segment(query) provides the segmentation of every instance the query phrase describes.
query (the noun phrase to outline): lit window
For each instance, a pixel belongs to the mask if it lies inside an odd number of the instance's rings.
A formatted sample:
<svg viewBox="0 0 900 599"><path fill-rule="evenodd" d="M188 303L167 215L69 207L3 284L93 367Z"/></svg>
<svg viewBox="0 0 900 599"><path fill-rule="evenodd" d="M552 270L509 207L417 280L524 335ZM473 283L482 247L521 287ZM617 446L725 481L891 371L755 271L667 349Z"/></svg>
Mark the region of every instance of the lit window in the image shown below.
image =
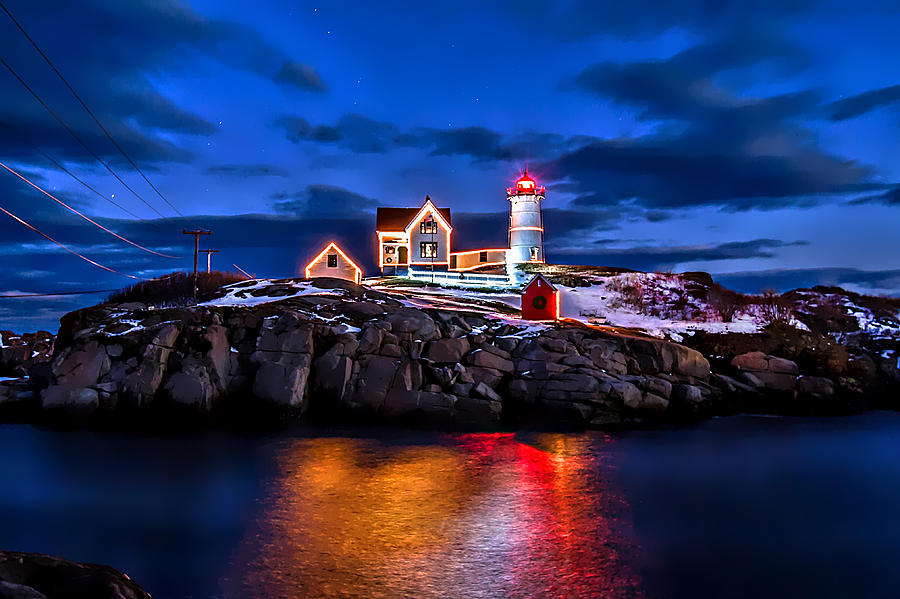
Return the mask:
<svg viewBox="0 0 900 599"><path fill-rule="evenodd" d="M386 254L390 254L390 255L394 254L396 250L395 246L388 245L384 245L384 253Z"/></svg>
<svg viewBox="0 0 900 599"><path fill-rule="evenodd" d="M420 258L433 258L437 257L437 243L433 242L420 242Z"/></svg>
<svg viewBox="0 0 900 599"><path fill-rule="evenodd" d="M532 260L539 260L539 252L540 248L535 246L534 246L530 248L531 257L529 258Z"/></svg>
<svg viewBox="0 0 900 599"><path fill-rule="evenodd" d="M437 234L438 230L437 222L431 217L430 217L420 223L420 234Z"/></svg>
<svg viewBox="0 0 900 599"><path fill-rule="evenodd" d="M329 254L327 257L327 267L330 268L337 268L338 264L337 258L337 254Z"/></svg>

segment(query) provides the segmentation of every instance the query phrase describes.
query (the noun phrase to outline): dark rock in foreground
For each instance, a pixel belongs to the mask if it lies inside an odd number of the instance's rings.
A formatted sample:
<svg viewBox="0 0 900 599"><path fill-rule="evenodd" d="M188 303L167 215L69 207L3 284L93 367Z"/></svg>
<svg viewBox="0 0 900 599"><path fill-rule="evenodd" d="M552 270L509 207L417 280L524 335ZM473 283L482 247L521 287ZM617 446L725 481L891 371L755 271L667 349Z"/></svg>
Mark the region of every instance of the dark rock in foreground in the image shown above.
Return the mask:
<svg viewBox="0 0 900 599"><path fill-rule="evenodd" d="M78 563L41 554L0 551L0 599L150 599L150 595L144 591L127 576L108 566Z"/></svg>

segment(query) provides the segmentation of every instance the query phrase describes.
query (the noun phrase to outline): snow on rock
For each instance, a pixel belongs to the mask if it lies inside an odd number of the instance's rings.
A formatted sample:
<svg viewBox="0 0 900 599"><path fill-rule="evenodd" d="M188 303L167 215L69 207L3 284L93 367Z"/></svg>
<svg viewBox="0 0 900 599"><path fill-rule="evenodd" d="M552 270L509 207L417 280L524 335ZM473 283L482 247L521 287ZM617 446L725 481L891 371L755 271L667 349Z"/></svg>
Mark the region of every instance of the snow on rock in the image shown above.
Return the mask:
<svg viewBox="0 0 900 599"><path fill-rule="evenodd" d="M754 333L759 331L762 325L759 319L751 314L740 314L731 322L723 322L709 305L689 296L684 292L683 281L669 276L652 273L626 273L605 278L590 287L569 287L557 285L562 294L561 303L562 316L587 323L602 317L607 324L618 327L636 329L660 338L666 337L678 342L683 341L683 335L700 330L715 333ZM638 289L648 298L644 300L648 310L639 311L628 294L630 289ZM664 306L683 301L682 314L691 312L697 315L696 319L677 318L674 310L661 310ZM651 312L661 312L658 316Z"/></svg>
<svg viewBox="0 0 900 599"><path fill-rule="evenodd" d="M268 279L257 279L228 285L223 288L226 292L224 296L199 304L203 306L252 306L301 296L314 295L344 296L348 293L342 289L325 289L313 286L311 282L302 280L288 280L275 282Z"/></svg>

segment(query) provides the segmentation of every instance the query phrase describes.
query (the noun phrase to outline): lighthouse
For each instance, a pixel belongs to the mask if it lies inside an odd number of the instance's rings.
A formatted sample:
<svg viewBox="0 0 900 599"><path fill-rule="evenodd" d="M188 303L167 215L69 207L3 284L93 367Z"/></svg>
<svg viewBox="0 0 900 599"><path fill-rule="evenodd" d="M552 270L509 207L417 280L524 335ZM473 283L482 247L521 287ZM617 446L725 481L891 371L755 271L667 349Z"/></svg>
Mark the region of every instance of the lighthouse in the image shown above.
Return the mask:
<svg viewBox="0 0 900 599"><path fill-rule="evenodd" d="M545 263L543 244L543 225L541 203L545 195L545 187L538 187L534 179L529 176L526 169L523 174L516 182L515 187L507 188L507 196L510 203L509 234L508 233L509 249L506 262L510 265L532 262Z"/></svg>

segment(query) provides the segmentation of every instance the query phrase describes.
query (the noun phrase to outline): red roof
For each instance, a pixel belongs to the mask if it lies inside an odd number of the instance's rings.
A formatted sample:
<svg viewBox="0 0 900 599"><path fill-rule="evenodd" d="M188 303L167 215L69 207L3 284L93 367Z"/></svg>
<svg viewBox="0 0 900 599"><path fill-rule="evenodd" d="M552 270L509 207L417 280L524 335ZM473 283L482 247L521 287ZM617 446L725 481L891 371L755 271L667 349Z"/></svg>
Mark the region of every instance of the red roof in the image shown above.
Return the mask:
<svg viewBox="0 0 900 599"><path fill-rule="evenodd" d="M376 230L383 232L399 232L404 231L407 226L422 208L406 208L378 207L376 213ZM449 208L438 208L438 211L449 225L451 222L451 213Z"/></svg>
<svg viewBox="0 0 900 599"><path fill-rule="evenodd" d="M556 287L546 278L543 275L538 273L526 284L523 290L527 289L533 285L536 281L540 280L550 288L554 292L558 291Z"/></svg>
<svg viewBox="0 0 900 599"><path fill-rule="evenodd" d="M519 178L516 182L517 184L525 182L529 182L533 184L535 183L535 180L527 174L527 168L524 172L523 176Z"/></svg>

